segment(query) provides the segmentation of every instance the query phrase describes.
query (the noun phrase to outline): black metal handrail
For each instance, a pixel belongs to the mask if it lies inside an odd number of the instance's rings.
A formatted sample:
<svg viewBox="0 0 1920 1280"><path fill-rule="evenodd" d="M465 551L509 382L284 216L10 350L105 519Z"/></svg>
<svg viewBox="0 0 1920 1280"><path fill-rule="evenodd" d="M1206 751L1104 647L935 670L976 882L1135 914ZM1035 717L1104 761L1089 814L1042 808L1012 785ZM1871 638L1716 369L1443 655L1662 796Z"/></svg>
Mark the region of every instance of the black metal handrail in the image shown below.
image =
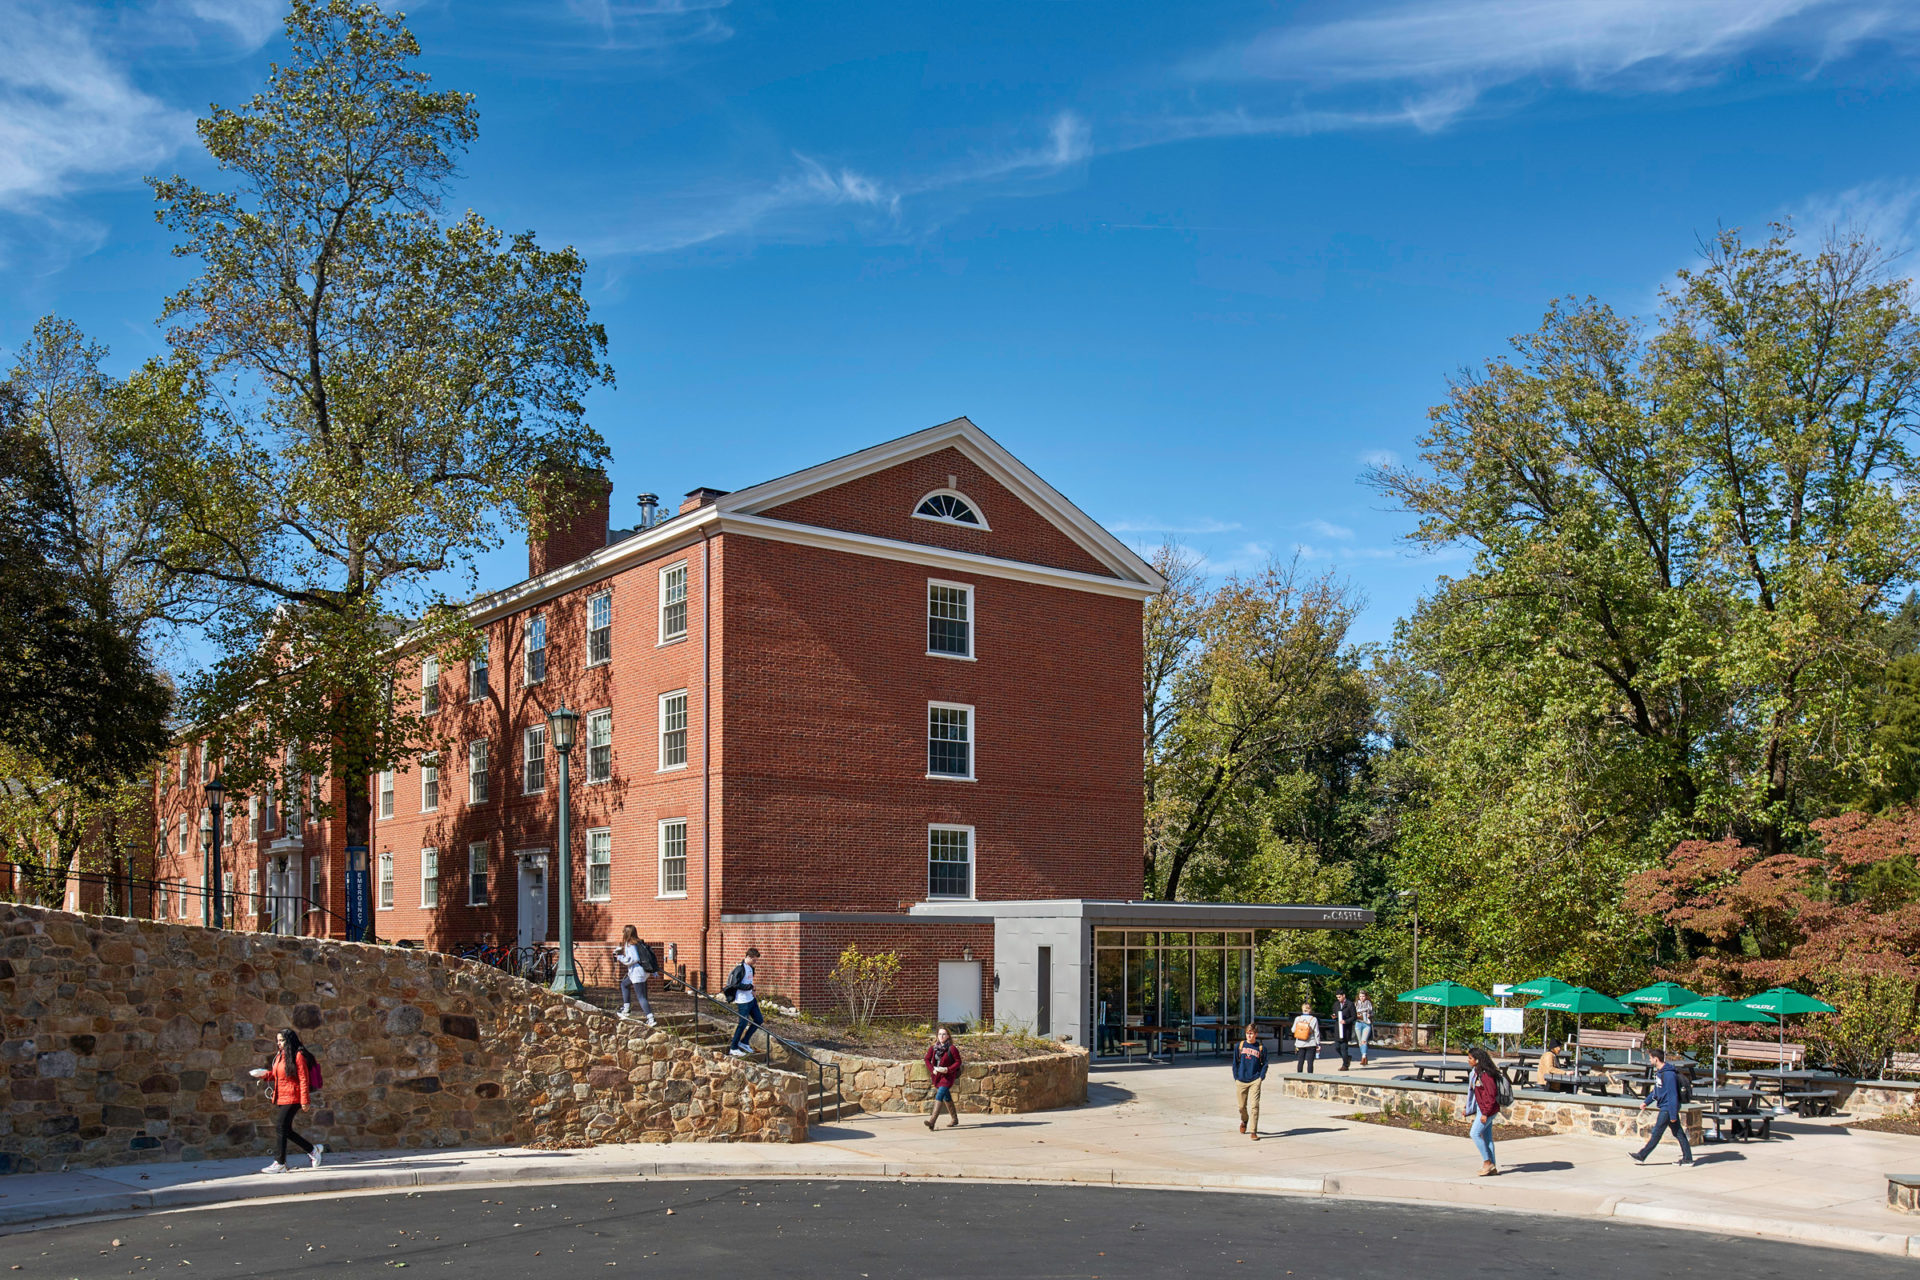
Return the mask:
<svg viewBox="0 0 1920 1280"><path fill-rule="evenodd" d="M75 888L100 887L104 914L116 914L174 924L205 926L207 887L180 880L157 880L122 874L50 868L38 864L0 861L0 900L62 909ZM256 921L267 915L271 904L290 903L302 923L316 913L344 932L347 920L307 894L275 894L236 889L223 893L227 904L247 903L251 912L226 911L231 921L248 914ZM184 912L155 913L154 906L159 899L176 908L181 896L202 907L199 920L192 919L193 907ZM275 933L271 928L237 929L228 924L231 932ZM369 930L365 942L379 943ZM304 929L293 936L316 936Z"/></svg>
<svg viewBox="0 0 1920 1280"><path fill-rule="evenodd" d="M773 1067L773 1053L776 1045L809 1065L823 1113L828 1096L827 1073L832 1072L832 1096L836 1120L844 1108L842 1069L838 1063L824 1061L818 1057L806 1045L772 1033L762 1022L748 1036L748 1048L752 1048L753 1035L757 1033L765 1041L759 1057L766 1066ZM678 990L689 997L696 1026L706 1017L723 1026L731 1023L737 1028L739 1017L736 1005L671 974L661 973L656 975L670 990ZM702 1002L713 1007L713 1013L702 1013Z"/></svg>

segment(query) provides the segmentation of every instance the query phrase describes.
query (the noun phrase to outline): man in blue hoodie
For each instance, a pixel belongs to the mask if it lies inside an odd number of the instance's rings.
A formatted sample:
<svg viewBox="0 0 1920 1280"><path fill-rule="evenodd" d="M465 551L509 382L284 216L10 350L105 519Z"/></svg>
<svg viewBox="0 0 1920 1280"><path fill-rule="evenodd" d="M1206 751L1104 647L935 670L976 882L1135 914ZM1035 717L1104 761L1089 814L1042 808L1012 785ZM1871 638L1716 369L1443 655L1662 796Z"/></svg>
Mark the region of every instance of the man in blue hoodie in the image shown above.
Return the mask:
<svg viewBox="0 0 1920 1280"><path fill-rule="evenodd" d="M1265 1048L1259 1038L1256 1025L1250 1023L1246 1026L1244 1040L1238 1044L1232 1063L1232 1073L1235 1081L1240 1121L1240 1133L1250 1133L1253 1140L1259 1140L1258 1125L1261 1088L1267 1073L1268 1062Z"/></svg>
<svg viewBox="0 0 1920 1280"><path fill-rule="evenodd" d="M1681 1150L1680 1166L1693 1165L1690 1142L1680 1119L1680 1111L1683 1101L1678 1069L1667 1061L1663 1050L1653 1049L1648 1052L1655 1074L1654 1087L1642 1105L1642 1109L1650 1105L1658 1106L1659 1112L1652 1132L1644 1147L1630 1155L1638 1163L1643 1163L1659 1143L1664 1133L1670 1128L1677 1139Z"/></svg>

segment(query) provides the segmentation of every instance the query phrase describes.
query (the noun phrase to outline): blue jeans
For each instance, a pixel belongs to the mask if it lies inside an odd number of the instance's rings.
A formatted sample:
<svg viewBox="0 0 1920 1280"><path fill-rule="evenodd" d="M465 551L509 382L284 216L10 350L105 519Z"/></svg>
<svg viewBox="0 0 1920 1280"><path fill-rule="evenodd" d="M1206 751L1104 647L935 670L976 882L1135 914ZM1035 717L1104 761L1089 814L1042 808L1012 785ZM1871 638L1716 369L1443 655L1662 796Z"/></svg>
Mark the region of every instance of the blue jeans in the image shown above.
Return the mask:
<svg viewBox="0 0 1920 1280"><path fill-rule="evenodd" d="M1690 1141L1683 1125L1675 1118L1671 1118L1663 1107L1658 1114L1656 1123L1646 1144L1637 1154L1639 1159L1645 1159L1655 1149L1664 1134L1670 1130L1678 1140L1683 1161L1691 1161L1693 1157L1690 1146Z"/></svg>
<svg viewBox="0 0 1920 1280"><path fill-rule="evenodd" d="M1470 1125L1470 1135L1484 1162L1495 1163L1494 1146L1491 1137L1492 1118L1475 1112Z"/></svg>
<svg viewBox="0 0 1920 1280"><path fill-rule="evenodd" d="M756 998L735 1006L738 1021L729 1050L749 1046L753 1030L760 1028L762 1021L762 1015Z"/></svg>

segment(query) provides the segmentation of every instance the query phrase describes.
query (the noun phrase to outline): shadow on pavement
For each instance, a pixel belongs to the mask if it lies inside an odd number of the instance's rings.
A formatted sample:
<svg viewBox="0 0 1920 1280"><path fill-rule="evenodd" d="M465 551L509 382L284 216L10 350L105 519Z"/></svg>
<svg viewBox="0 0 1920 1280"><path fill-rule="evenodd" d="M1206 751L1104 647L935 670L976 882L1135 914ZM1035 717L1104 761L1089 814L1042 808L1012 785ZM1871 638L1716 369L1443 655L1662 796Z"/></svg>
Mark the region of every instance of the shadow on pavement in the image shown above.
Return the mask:
<svg viewBox="0 0 1920 1280"><path fill-rule="evenodd" d="M1722 1151L1703 1154L1695 1156L1695 1165L1701 1165L1746 1161L1746 1155L1733 1151Z"/></svg>
<svg viewBox="0 0 1920 1280"><path fill-rule="evenodd" d="M1346 1127L1298 1127L1280 1131L1267 1131L1262 1134L1263 1138L1268 1137L1282 1138L1287 1137L1299 1137L1320 1134L1346 1132Z"/></svg>
<svg viewBox="0 0 1920 1280"><path fill-rule="evenodd" d="M1511 1165L1504 1167L1501 1172L1526 1173L1570 1170L1575 1167L1571 1161L1538 1161Z"/></svg>

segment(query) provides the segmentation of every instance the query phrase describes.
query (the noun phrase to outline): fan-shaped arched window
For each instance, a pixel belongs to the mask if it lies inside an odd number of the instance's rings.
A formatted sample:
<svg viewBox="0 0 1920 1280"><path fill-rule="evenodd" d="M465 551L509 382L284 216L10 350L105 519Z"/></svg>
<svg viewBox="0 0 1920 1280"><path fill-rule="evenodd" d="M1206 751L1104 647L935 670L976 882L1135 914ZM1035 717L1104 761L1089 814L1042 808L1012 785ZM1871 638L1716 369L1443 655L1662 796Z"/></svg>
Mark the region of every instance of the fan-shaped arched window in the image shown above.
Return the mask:
<svg viewBox="0 0 1920 1280"><path fill-rule="evenodd" d="M938 490L924 497L913 512L916 517L980 529L988 528L986 523L969 499L954 490Z"/></svg>

